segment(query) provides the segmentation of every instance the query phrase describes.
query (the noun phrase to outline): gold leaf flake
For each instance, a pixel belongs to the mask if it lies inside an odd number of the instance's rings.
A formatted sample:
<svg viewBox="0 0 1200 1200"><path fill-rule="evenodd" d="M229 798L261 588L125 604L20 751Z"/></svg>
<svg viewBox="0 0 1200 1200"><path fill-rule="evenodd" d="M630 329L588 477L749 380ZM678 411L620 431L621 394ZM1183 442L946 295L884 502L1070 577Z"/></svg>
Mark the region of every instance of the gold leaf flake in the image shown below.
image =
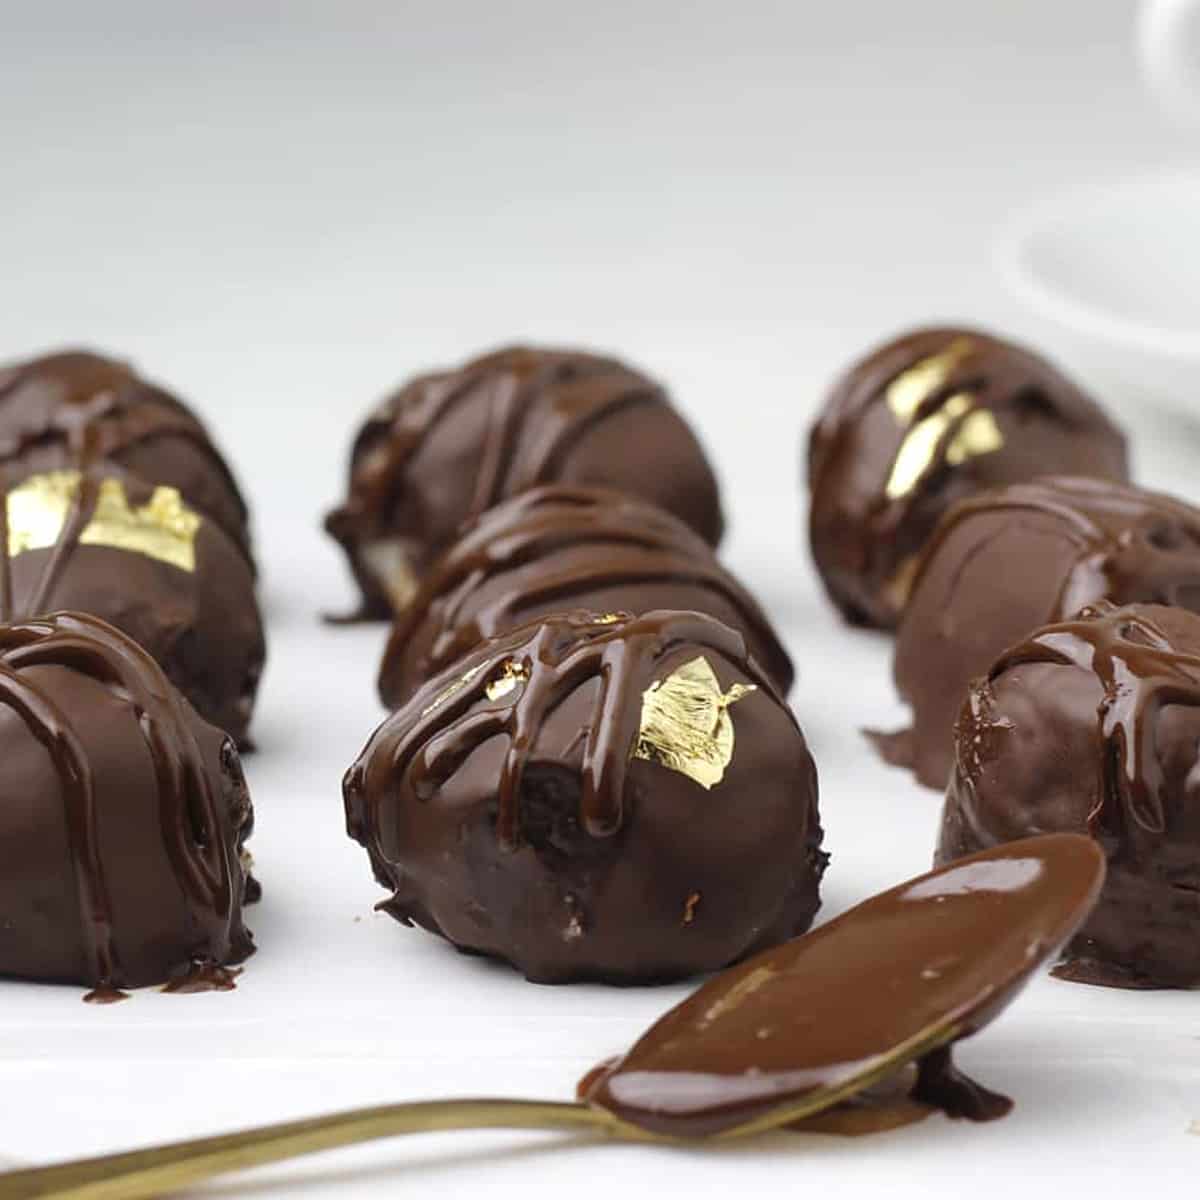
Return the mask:
<svg viewBox="0 0 1200 1200"><path fill-rule="evenodd" d="M720 782L732 758L734 749L734 728L728 708L756 688L735 683L727 693L723 692L711 665L704 657L698 657L681 666L664 680L656 681L644 692L640 727L633 753L634 757L654 762L687 776L706 789L710 789Z"/></svg>
<svg viewBox="0 0 1200 1200"><path fill-rule="evenodd" d="M974 351L973 339L958 336L937 354L921 360L893 379L886 389L886 400L894 415L904 424L910 423L925 400L946 383L954 369Z"/></svg>
<svg viewBox="0 0 1200 1200"><path fill-rule="evenodd" d="M905 437L896 456L885 490L888 499L898 499L908 494L929 468L945 435L956 422L962 421L945 451L946 462L954 467L973 457L995 451L1003 446L1003 439L992 412L974 408L975 399L970 393L962 392L949 397L941 407L911 427Z"/></svg>
<svg viewBox="0 0 1200 1200"><path fill-rule="evenodd" d="M96 508L79 539L81 545L100 545L142 554L189 572L195 571L195 539L202 523L200 516L186 506L176 488L158 486L147 503L132 509L121 480L107 478L100 482ZM14 557L24 552L52 547L58 538L80 485L80 473L71 469L32 476L8 493L9 554Z"/></svg>
<svg viewBox="0 0 1200 1200"><path fill-rule="evenodd" d="M489 700L499 700L513 692L517 687L528 681L529 673L525 664L510 658L503 663L500 673L487 683L485 691Z"/></svg>

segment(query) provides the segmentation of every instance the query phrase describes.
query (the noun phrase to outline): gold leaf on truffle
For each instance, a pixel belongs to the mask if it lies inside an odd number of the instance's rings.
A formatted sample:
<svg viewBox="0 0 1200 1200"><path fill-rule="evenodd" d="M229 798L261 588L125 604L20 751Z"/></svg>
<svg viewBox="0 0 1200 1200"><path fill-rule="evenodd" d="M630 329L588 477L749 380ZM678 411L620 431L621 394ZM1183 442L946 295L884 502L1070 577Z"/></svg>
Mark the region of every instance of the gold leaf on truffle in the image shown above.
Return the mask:
<svg viewBox="0 0 1200 1200"><path fill-rule="evenodd" d="M706 789L710 789L721 781L734 753L734 727L728 708L756 688L736 683L724 693L711 665L704 657L697 657L681 666L664 680L656 681L644 692L639 732L633 751L633 757L657 763L687 776Z"/></svg>
<svg viewBox="0 0 1200 1200"><path fill-rule="evenodd" d="M195 539L202 523L200 516L186 506L176 488L157 486L146 504L132 508L121 480L109 477L100 482L95 510L79 538L80 545L98 545L139 553L189 572L195 571ZM66 521L80 485L80 472L64 469L30 477L8 493L9 554L14 557L28 551L53 547Z"/></svg>
<svg viewBox="0 0 1200 1200"><path fill-rule="evenodd" d="M894 415L904 424L910 424L923 402L946 383L954 369L974 351L974 342L970 337L955 337L940 353L921 360L894 378L886 389L886 400Z"/></svg>
<svg viewBox="0 0 1200 1200"><path fill-rule="evenodd" d="M515 659L508 659L503 663L499 674L488 682L485 689L488 699L493 701L501 699L508 695L521 685L528 681L529 671L525 664Z"/></svg>
<svg viewBox="0 0 1200 1200"><path fill-rule="evenodd" d="M471 668L441 691L434 698L421 712L422 717L427 716L464 688L484 669L485 664L477 664Z"/></svg>
<svg viewBox="0 0 1200 1200"><path fill-rule="evenodd" d="M975 408L975 399L969 392L959 392L948 398L942 406L911 427L900 446L885 488L888 499L897 499L907 495L931 466L947 433L957 424L955 431L944 451L945 461L955 467L970 458L992 452L1002 447L1003 439L993 414L989 410Z"/></svg>

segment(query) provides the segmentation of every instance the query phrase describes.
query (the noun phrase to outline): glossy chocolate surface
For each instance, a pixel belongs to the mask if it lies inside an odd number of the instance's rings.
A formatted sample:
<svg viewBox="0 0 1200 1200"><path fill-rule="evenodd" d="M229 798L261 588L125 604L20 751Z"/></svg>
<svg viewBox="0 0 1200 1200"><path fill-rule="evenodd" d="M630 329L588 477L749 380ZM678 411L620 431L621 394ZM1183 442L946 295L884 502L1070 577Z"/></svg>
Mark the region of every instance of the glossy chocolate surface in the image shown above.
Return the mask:
<svg viewBox="0 0 1200 1200"><path fill-rule="evenodd" d="M0 538L0 552L9 556L12 612L27 618L62 609L92 613L123 631L150 652L203 718L245 744L265 655L264 635L252 568L247 558L217 525L184 506L177 494L101 463L83 472L55 472L25 480L8 493L6 534Z"/></svg>
<svg viewBox="0 0 1200 1200"><path fill-rule="evenodd" d="M402 922L439 932L461 949L507 959L534 981L599 980L630 983L673 978L717 968L807 928L816 910L823 867L815 769L796 721L761 668L747 657L741 635L700 613L656 612L635 618L576 613L556 616L487 641L430 682L380 727L344 780L348 832L368 849L377 880L394 893L382 907Z"/></svg>
<svg viewBox="0 0 1200 1200"><path fill-rule="evenodd" d="M1200 982L1200 617L1175 607L1099 604L1071 620L1046 626L1003 654L984 679L975 682L959 719L956 766L947 795L938 854L940 862L1041 829L1088 833L1103 847L1110 867L1100 904L1068 949L1058 973L1074 980L1128 987L1192 986Z"/></svg>
<svg viewBox="0 0 1200 1200"><path fill-rule="evenodd" d="M822 1097L830 1104L920 1059L921 1066L913 1096L921 1103L978 1120L1003 1115L1010 1103L957 1074L950 1059L949 1044L980 1031L1012 1001L1040 964L1072 935L1094 905L1104 877L1104 857L1089 838L1056 834L997 847L904 884L867 901L811 933L768 951L718 976L655 1024L621 1060L585 1078L582 1098L642 1128L676 1137L711 1136L749 1123L778 1108Z"/></svg>
<svg viewBox="0 0 1200 1200"><path fill-rule="evenodd" d="M923 784L943 789L954 762L953 728L971 679L987 672L1002 652L1040 626L1066 619L1096 600L1169 604L1200 611L1200 510L1169 497L1089 478L1046 478L982 494L954 507L931 540L896 640L894 671L897 688L912 710L912 731L881 746L893 762L911 767Z"/></svg>
<svg viewBox="0 0 1200 1200"><path fill-rule="evenodd" d="M971 329L935 328L913 332L880 347L849 369L834 387L809 437L810 537L813 555L831 598L851 623L895 627L906 603L916 559L943 514L956 502L985 489L1049 474L1087 474L1120 481L1128 478L1124 437L1095 403L1049 362L1021 346Z"/></svg>
<svg viewBox="0 0 1200 1200"><path fill-rule="evenodd" d="M10 485L30 475L78 466L74 441L82 425L90 426L95 457L107 460L148 481L175 487L190 504L201 511L248 555L250 546L247 507L230 469L200 419L176 397L139 376L126 362L75 349L0 366L0 464Z"/></svg>
<svg viewBox="0 0 1200 1200"><path fill-rule="evenodd" d="M60 613L43 619L0 624L0 740L4 799L0 816L0 974L40 980L79 983L95 989L87 998L102 1002L121 998L120 988L165 982L174 975L197 977L243 959L254 949L240 912L247 884L239 852L252 827L252 809L234 745L228 736L201 720L146 653L124 634L89 615Z"/></svg>
<svg viewBox="0 0 1200 1200"><path fill-rule="evenodd" d="M553 485L530 490L497 505L464 527L456 541L431 565L412 601L397 618L380 671L379 690L385 706L397 708L426 680L445 669L481 641L550 614L573 609L637 614L660 609L701 611L744 633L748 650L785 694L794 677L790 659L754 598L717 560L705 541L667 511L610 490Z"/></svg>
<svg viewBox="0 0 1200 1200"><path fill-rule="evenodd" d="M460 524L510 496L544 483L604 486L632 494L673 512L714 546L724 530L716 480L699 443L660 385L616 360L580 352L512 347L480 357L456 369L419 376L388 397L360 430L352 449L348 498L326 520L326 529L344 548L363 595L363 616L384 618L403 608L432 559L452 541Z"/></svg>

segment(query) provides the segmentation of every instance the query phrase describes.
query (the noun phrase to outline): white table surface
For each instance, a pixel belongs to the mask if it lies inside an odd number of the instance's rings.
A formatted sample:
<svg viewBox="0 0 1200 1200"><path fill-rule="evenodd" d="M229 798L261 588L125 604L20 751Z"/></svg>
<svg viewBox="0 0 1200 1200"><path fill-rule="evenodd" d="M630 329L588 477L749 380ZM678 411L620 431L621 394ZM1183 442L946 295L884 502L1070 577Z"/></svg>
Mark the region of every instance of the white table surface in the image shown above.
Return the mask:
<svg viewBox="0 0 1200 1200"><path fill-rule="evenodd" d="M1140 479L1199 501L1196 428L1153 413L1154 379L1133 390L1007 297L990 261L996 229L1031 198L1073 183L1193 158L1196 146L1161 123L1141 89L1128 45L1132 5L1094 2L768 4L558 3L0 3L0 358L68 341L121 350L195 400L238 462L257 512L271 648L248 771L259 818L253 848L267 895L250 918L260 947L234 994L175 997L146 992L114 1008L83 1007L77 989L0 983L0 1158L37 1162L385 1100L476 1094L566 1098L583 1069L621 1047L686 989L538 988L370 911L380 892L343 828L339 778L381 715L372 691L382 628L323 629L318 612L347 605L351 589L317 517L338 496L344 452L356 420L403 373L515 337L594 344L623 352L669 381L719 462L732 528L725 552L778 620L801 673L792 698L819 764L830 867L823 919L928 865L940 801L874 760L856 729L899 721L884 637L844 631L823 599L802 546L796 445L832 372L873 340L929 317L980 321L1031 339L1079 370L1132 426ZM941 1120L858 1142L785 1136L733 1149L681 1152L512 1133L428 1137L332 1155L219 1184L209 1194L274 1197L691 1194L884 1196L1056 1194L1065 1186L1099 1197L1164 1186L1188 1195L1200 1163L1200 1001L1194 993L1118 993L1041 979L991 1031L961 1049L965 1066L1018 1102L1009 1120L976 1127Z"/></svg>

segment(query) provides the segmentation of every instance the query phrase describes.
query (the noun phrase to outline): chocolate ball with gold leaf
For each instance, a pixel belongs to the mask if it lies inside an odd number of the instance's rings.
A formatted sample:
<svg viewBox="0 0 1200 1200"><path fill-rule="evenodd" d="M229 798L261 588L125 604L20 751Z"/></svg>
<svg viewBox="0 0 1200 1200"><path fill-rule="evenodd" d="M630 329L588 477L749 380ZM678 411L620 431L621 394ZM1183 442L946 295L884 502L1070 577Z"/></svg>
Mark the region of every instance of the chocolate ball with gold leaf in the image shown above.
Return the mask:
<svg viewBox="0 0 1200 1200"><path fill-rule="evenodd" d="M508 960L534 982L651 982L713 970L804 931L817 911L824 863L815 768L800 728L767 674L748 656L742 635L706 614L659 610L642 616L578 612L548 617L485 641L427 683L377 730L344 781L348 832L367 849L378 882L392 893L382 907L402 923L437 932L461 950Z"/></svg>
<svg viewBox="0 0 1200 1200"><path fill-rule="evenodd" d="M98 616L141 644L205 719L244 745L266 651L253 569L245 554L218 525L188 504L174 487L147 483L110 463L99 463L82 470L66 469L30 476L10 488L0 514L6 526L0 541L9 557L10 595L6 610L18 620L65 609Z"/></svg>
<svg viewBox="0 0 1200 1200"><path fill-rule="evenodd" d="M809 529L813 557L831 599L850 623L893 629L903 612L923 547L943 514L955 503L982 490L1053 474L1088 475L1116 481L1128 479L1125 438L1095 401L1046 359L1018 344L972 329L945 327L916 330L881 346L849 368L834 386L808 439Z"/></svg>

